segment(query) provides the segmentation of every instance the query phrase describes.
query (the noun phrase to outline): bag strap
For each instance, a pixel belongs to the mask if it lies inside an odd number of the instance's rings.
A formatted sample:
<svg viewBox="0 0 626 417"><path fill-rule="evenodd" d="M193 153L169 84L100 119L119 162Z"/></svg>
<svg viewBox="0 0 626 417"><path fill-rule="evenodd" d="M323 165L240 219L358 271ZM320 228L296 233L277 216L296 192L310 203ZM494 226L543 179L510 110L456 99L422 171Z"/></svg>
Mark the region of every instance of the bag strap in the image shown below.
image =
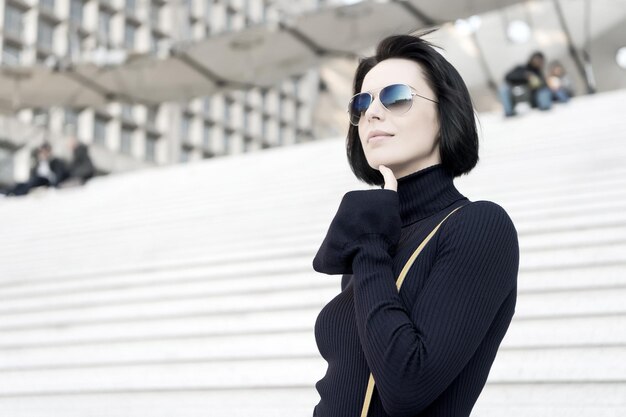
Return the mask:
<svg viewBox="0 0 626 417"><path fill-rule="evenodd" d="M430 233L422 242L413 253L404 266L399 275L396 282L397 289L399 290L410 268L417 257L429 241L435 234L446 219L456 211L469 203L467 203L452 210ZM361 414L361 417L367 417L367 415L372 396L375 383L372 373L370 371L369 379L364 402Z"/></svg>

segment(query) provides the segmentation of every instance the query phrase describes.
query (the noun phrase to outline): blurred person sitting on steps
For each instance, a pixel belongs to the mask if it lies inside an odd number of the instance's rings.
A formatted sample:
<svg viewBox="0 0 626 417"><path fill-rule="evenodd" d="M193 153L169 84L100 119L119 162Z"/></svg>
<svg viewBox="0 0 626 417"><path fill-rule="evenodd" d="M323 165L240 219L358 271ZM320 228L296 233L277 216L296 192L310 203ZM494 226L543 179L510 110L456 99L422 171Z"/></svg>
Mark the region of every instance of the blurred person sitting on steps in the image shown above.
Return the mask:
<svg viewBox="0 0 626 417"><path fill-rule="evenodd" d="M553 101L565 103L574 95L573 88L573 84L562 64L558 60L552 62L549 66L547 84L551 91Z"/></svg>
<svg viewBox="0 0 626 417"><path fill-rule="evenodd" d="M73 136L69 138L68 144L72 152L72 159L68 168L68 177L61 185L62 187L66 187L74 185L82 185L95 175L95 168L89 155L87 146L79 141L78 139Z"/></svg>
<svg viewBox="0 0 626 417"><path fill-rule="evenodd" d="M515 108L515 102L513 94L513 87L520 86L527 88L530 92L530 106L542 110L550 110L552 103L552 92L548 86L543 71L545 63L545 58L542 52L537 51L532 54L526 64L516 66L505 75L505 83L500 87L499 92L500 98L504 107L505 116L508 117L516 115Z"/></svg>
<svg viewBox="0 0 626 417"><path fill-rule="evenodd" d="M67 176L65 163L61 159L57 158L52 155L52 146L47 141L34 150L33 166L30 171L29 181L16 184L4 192L8 195L13 195L18 196L28 194L33 188L54 186L57 187Z"/></svg>

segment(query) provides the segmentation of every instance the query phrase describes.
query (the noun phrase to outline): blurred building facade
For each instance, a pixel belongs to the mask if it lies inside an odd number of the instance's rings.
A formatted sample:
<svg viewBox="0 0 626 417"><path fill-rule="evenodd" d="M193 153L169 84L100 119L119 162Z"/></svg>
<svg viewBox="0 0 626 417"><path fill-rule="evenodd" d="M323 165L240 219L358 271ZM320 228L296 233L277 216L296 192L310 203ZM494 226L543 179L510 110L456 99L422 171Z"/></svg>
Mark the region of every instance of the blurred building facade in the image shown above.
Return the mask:
<svg viewBox="0 0 626 417"><path fill-rule="evenodd" d="M203 159L308 141L318 137L345 136L348 126L345 107L352 93L352 80L358 61L351 56L329 60L272 88L230 92L183 102L168 102L152 107L129 103L112 103L103 108L83 108L61 107L20 111L17 118L0 118L0 183L25 178L28 172L30 148L46 139L60 143L64 135L73 134L87 144L99 170L105 173ZM419 9L429 14L443 7L460 9L442 18L416 22L419 27L440 26L439 30L427 36L459 71L470 91L477 111L501 111L497 90L507 72L515 65L524 63L533 51L542 50L548 62L559 60L567 70L577 95L588 94L591 84L597 93L626 87L626 0L570 0L566 1L540 0L490 2L486 0L441 3L437 0L420 0ZM339 0L0 0L0 21L4 24L0 35L1 65L53 65L63 60L84 59L101 60L117 51L166 56L172 45L194 41L259 24L273 25L307 11L356 3L350 19L368 19L368 1ZM0 108L11 109L11 97L1 97ZM373 46L358 52L359 55L371 55ZM470 16L479 5L480 14ZM59 144L56 153L66 151ZM453 20L454 13L464 18Z"/></svg>
<svg viewBox="0 0 626 417"><path fill-rule="evenodd" d="M129 103L114 102L103 108L59 107L23 110L18 113L18 122L6 120L3 124L12 123L12 130L3 132L0 139L1 182L24 178L28 171L30 149L45 140L50 140L59 154L63 155L62 137L73 134L89 145L99 171L105 173L201 159L308 141L313 138L312 117L319 82L316 68L297 77L285 80L273 88L229 92L182 102L168 102L152 107ZM111 52L166 54L174 43L198 40L211 35L240 30L251 25L278 21L283 11L280 5L266 0L4 0L0 4L0 21L4 22L0 40L2 66L52 65L60 60L95 58ZM297 2L300 11L319 7L320 1Z"/></svg>

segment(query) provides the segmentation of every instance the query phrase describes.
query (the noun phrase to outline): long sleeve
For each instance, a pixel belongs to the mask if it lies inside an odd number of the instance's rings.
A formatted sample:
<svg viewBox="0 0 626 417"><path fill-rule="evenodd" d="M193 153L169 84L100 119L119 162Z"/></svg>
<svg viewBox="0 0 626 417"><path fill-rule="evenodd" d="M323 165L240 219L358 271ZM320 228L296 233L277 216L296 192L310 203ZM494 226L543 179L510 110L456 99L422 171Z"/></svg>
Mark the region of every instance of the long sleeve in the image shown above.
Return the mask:
<svg viewBox="0 0 626 417"><path fill-rule="evenodd" d="M505 76L505 80L510 83L514 85L526 84L528 81L528 72L525 66L517 66L508 72Z"/></svg>
<svg viewBox="0 0 626 417"><path fill-rule="evenodd" d="M436 259L426 282L410 309L406 308L398 293L393 272L388 238L374 234L362 235L348 246L356 250L352 262L355 311L359 338L385 411L392 417L409 417L420 413L446 389L466 365L485 336L504 300L516 288L519 259L517 232L507 213L497 204L485 200L471 204L451 216L442 226L429 245L438 244Z"/></svg>
<svg viewBox="0 0 626 417"><path fill-rule="evenodd" d="M313 260L312 265L315 271L327 274L352 274L352 260L357 249L351 243L363 236L376 235L386 240L388 250L392 255L400 236L401 224L399 202L397 192L389 189L373 189L369 190L358 190L347 192L343 197L337 212L332 221L326 236Z"/></svg>

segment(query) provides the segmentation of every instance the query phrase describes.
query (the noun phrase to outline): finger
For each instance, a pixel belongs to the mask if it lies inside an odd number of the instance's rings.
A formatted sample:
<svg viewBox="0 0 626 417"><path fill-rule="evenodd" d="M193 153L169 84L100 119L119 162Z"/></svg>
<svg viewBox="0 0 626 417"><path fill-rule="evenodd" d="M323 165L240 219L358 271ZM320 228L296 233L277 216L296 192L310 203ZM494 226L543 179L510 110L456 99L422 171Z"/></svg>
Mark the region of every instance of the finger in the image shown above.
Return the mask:
<svg viewBox="0 0 626 417"><path fill-rule="evenodd" d="M397 191L397 181L391 169L383 165L379 165L379 170L383 176L385 181L384 187L382 188Z"/></svg>

